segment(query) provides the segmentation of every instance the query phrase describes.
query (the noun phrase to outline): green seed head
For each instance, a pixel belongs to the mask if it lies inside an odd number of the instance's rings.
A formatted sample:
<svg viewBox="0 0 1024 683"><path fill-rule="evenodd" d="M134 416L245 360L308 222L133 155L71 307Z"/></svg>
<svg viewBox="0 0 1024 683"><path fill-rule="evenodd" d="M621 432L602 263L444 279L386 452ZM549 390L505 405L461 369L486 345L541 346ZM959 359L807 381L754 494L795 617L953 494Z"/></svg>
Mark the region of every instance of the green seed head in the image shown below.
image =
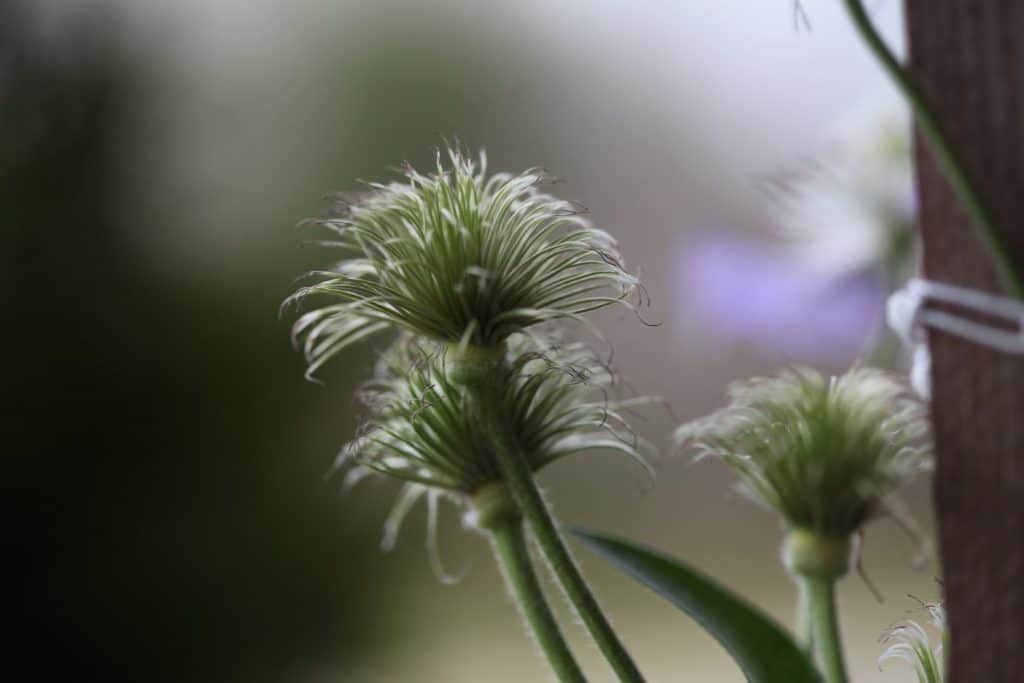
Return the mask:
<svg viewBox="0 0 1024 683"><path fill-rule="evenodd" d="M472 394L452 374L448 348L438 344L402 337L381 359L376 378L365 385L360 397L371 413L359 437L347 446L342 457L353 463L403 480L470 495L482 486L499 478L491 441L476 415ZM503 357L490 371L507 375L503 381L505 410L532 469L537 470L554 461L584 450L611 449L640 460L640 446L620 411L628 402L611 402L607 396L614 377L586 347L579 343L562 344L517 334L508 340Z"/></svg>
<svg viewBox="0 0 1024 683"><path fill-rule="evenodd" d="M500 479L491 439L477 416L472 392L454 374L453 348L403 335L383 356L375 379L365 385L360 395L370 414L358 437L344 448L339 465L354 465L357 472L374 472L409 482L409 496L432 492L445 494L463 504ZM489 371L504 375L498 384L504 388L504 411L531 468L535 471L555 461L583 451L602 449L620 452L648 467L640 452L648 447L632 433L622 411L646 399L611 401L613 374L583 345L519 334L508 337L498 360L489 358Z"/></svg>
<svg viewBox="0 0 1024 683"><path fill-rule="evenodd" d="M587 312L613 304L631 305L625 300L638 286L636 278L625 271L614 239L589 224L575 205L539 191L544 175L535 169L516 175L501 173L487 176L484 155L477 164L455 149L448 151L449 167L443 166L439 152L436 171L426 176L408 167L402 181L370 185L370 192L344 206L339 216L314 221L333 235L321 244L339 250L341 260L329 269L309 273L316 283L299 288L284 304L312 299L319 305L299 318L292 330L297 341L303 338L310 374L348 345L392 327L436 340L486 347L498 345L513 334L550 319L577 319Z"/></svg>
<svg viewBox="0 0 1024 683"><path fill-rule="evenodd" d="M885 373L870 369L854 369L839 377L827 378L810 369L795 369L773 378L757 379L735 385L730 389L731 404L717 413L680 428L675 435L681 444L694 448L698 454L719 457L735 470L745 491L778 513L790 528L801 529L829 538L845 538L858 532L871 518L887 509L887 497L931 463L931 451L926 407L901 383Z"/></svg>
<svg viewBox="0 0 1024 683"><path fill-rule="evenodd" d="M944 642L948 635L945 624L945 614L941 604L925 603L922 608L928 613L931 624L941 635L940 644L933 645L928 633L924 626L916 620L908 619L888 629L882 636L882 640L887 646L879 659L879 664L888 660L902 660L911 666L915 672L918 683L942 683L945 677L944 656Z"/></svg>

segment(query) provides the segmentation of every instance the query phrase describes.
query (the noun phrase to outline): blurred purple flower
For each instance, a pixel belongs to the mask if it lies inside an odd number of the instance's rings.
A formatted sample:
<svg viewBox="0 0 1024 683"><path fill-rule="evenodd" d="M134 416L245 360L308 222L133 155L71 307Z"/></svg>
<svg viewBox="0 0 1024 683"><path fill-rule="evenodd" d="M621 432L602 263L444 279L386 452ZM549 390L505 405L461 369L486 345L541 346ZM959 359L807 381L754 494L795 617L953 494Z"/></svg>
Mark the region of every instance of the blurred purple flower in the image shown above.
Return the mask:
<svg viewBox="0 0 1024 683"><path fill-rule="evenodd" d="M677 286L684 319L698 321L714 334L744 343L763 353L784 356L787 360L811 362L850 361L867 350L882 328L886 288L882 274L869 269L840 273L816 268L786 251L737 236L710 235L686 245L679 262Z"/></svg>

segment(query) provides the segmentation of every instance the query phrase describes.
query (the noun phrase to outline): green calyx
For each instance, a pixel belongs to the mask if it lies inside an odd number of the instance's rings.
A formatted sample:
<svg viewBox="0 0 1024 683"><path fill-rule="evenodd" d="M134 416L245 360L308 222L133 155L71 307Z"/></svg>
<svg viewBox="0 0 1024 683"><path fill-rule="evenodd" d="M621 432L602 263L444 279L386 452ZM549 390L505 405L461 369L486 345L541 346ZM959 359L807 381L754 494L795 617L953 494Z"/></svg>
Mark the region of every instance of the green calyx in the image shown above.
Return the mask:
<svg viewBox="0 0 1024 683"><path fill-rule="evenodd" d="M470 344L445 344L445 354L449 361L473 364L489 364L501 362L506 354L506 344L500 343L495 345L485 346Z"/></svg>
<svg viewBox="0 0 1024 683"><path fill-rule="evenodd" d="M444 344L444 356L446 373L453 382L463 385L470 385L480 381L488 376L500 371L507 351L507 345L503 343L486 346L467 344Z"/></svg>
<svg viewBox="0 0 1024 683"><path fill-rule="evenodd" d="M783 562L788 571L794 575L827 579L837 579L848 573L855 563L859 547L858 536L830 537L802 529L792 529L786 535L782 550Z"/></svg>
<svg viewBox="0 0 1024 683"><path fill-rule="evenodd" d="M500 482L495 481L482 486L469 497L471 514L470 521L475 528L489 531L520 520L520 513L505 485Z"/></svg>

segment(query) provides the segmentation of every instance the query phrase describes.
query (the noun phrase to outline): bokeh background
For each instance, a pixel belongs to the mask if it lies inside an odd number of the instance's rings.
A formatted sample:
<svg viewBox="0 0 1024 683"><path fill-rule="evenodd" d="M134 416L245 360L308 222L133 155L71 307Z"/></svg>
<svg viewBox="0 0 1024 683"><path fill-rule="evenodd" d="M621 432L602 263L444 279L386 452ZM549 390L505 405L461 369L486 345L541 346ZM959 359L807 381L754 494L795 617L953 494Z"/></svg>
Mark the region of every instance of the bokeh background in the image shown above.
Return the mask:
<svg viewBox="0 0 1024 683"><path fill-rule="evenodd" d="M541 478L562 519L627 535L689 560L789 623L794 593L777 562L777 521L736 494L724 468L675 455L668 436L677 421L720 406L727 382L798 361L837 371L868 355L885 292L806 297L810 280L777 282L794 269L774 262L779 189L793 170L813 167L855 114L888 97L883 77L857 42L836 1L806 0L801 17L790 0L693 2L584 0L494 2L345 0L7 1L0 10L0 207L4 356L5 556L16 574L8 621L19 635L11 665L29 665L28 680L440 682L545 680L545 672L520 627L481 539L463 531L455 512L443 518L440 546L450 569L467 571L458 585L443 586L431 573L423 545L423 511L412 514L397 550L382 556L378 540L396 486L374 480L348 493L327 472L358 418L351 392L372 371L373 348L354 350L323 374L326 388L307 382L276 309L298 275L328 258L301 245L294 223L321 210L324 193L385 176L400 161L426 166L443 138L486 147L493 168L515 170L538 165L565 179L556 191L588 206L595 222L614 233L651 292L653 328L621 313L599 316L621 373L639 392L665 396L672 411L649 411L636 430L662 448L653 487L631 464L598 453L557 464ZM586 572L651 681L742 681L723 651L681 614L580 551ZM911 568L912 545L894 524L880 521L865 538L863 566L886 599L880 604L856 576L844 582L841 597L851 667L856 681L910 681L906 668L876 665L881 631L936 591L936 567ZM876 17L893 43L903 42L898 1L875 2ZM595 682L611 676L580 628L570 634ZM922 480L908 494L909 507L929 530L928 483ZM835 284L814 250L807 276ZM828 219L815 239L843 232Z"/></svg>

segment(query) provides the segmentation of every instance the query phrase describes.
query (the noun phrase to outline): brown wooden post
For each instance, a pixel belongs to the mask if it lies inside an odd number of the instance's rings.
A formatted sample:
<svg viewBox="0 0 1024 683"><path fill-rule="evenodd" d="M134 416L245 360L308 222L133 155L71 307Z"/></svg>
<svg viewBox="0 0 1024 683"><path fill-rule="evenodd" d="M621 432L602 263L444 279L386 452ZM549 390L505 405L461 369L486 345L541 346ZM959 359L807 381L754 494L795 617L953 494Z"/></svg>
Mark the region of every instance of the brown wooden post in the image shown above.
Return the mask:
<svg viewBox="0 0 1024 683"><path fill-rule="evenodd" d="M1010 357L943 333L930 333L937 460L935 487L946 606L951 626L950 681L957 683L1019 683L1024 681L1024 357ZM906 0L912 71L935 106L972 172L976 175L1003 226L1009 231L1015 257L1024 261L1024 0ZM963 211L922 144L918 144L917 174L920 191L925 273L929 279L998 292L993 270Z"/></svg>

